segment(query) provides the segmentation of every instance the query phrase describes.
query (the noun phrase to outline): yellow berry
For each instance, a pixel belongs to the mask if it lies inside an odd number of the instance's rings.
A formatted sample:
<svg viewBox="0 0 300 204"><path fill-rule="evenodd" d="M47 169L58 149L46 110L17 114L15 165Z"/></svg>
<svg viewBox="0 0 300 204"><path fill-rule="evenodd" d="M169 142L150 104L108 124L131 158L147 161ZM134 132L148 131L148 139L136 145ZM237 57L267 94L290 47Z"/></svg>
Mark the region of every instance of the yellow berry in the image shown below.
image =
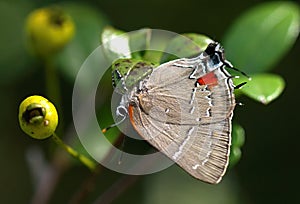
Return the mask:
<svg viewBox="0 0 300 204"><path fill-rule="evenodd" d="M64 47L72 38L74 34L74 24L70 16L65 13L61 8L57 7L50 7L38 9L30 13L27 18L25 27L26 29L27 42L29 47L33 53L41 57L46 57L56 53Z"/></svg>
<svg viewBox="0 0 300 204"><path fill-rule="evenodd" d="M55 131L58 124L58 115L55 106L48 100L41 96L35 95L28 97L22 101L19 107L19 116L18 116L21 129L27 134L32 137L36 139L44 139L51 136Z"/></svg>

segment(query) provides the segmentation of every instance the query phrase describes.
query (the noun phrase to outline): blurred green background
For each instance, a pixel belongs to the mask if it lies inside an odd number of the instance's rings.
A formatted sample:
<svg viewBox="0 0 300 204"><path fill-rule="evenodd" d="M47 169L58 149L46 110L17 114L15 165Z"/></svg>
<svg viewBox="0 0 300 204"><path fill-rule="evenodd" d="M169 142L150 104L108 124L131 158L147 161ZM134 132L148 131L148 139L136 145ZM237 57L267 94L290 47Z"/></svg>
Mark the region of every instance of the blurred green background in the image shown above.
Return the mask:
<svg viewBox="0 0 300 204"><path fill-rule="evenodd" d="M29 138L20 130L17 119L18 104L28 95L37 94L45 95L44 71L42 65L27 53L24 46L24 40L23 27L25 18L33 9L62 2L58 1L18 0L1 0L0 5L0 24L1 28L0 39L1 47L0 66L1 122L0 156L2 164L0 171L0 203L30 203L36 191L35 178L42 174L32 175L30 162L32 158L41 162L49 161L48 165L53 165L60 174L53 174L44 187L51 186L52 182L59 178L48 203L67 203L71 200L78 200L76 197L87 179L94 180L93 191L86 196L82 203L92 203L108 189L110 193L104 194L105 201L114 200L113 203L250 203L300 203L300 199L297 194L300 180L298 175L300 168L298 164L300 152L298 145L300 141L299 126L299 89L300 63L299 59L300 47L298 39L289 52L274 67L272 72L280 75L286 80L286 88L280 98L266 106L244 97L239 99L245 105L235 109L235 118L244 128L246 132L246 142L242 150L243 154L241 160L234 168L229 170L221 184L214 186L203 183L192 178L175 165L162 172L137 178L133 177L127 177L105 169L96 177L91 177L89 172L84 166L76 165L71 169L61 165L60 161L51 160L55 147L50 140L39 141ZM188 0L182 1L160 0L145 1L131 0L90 0L88 1L71 1L85 4L69 10L75 20L82 20L81 25L87 25L78 30L86 40L86 43L77 45L79 51L70 48L66 49L64 55L74 55L73 66L79 66L92 50L98 46L101 29L106 25L111 25L126 32L146 27L168 30L179 33L193 32L205 34L221 42L227 29L243 12L254 6L267 1L251 0L242 1L232 0L223 1L219 0L213 1ZM71 107L72 91L76 71L70 72L67 65L60 73L60 78L63 95L62 107L66 129L73 129L69 125L72 121ZM46 190L40 189L40 197L47 197ZM71 135L68 140L76 139L76 135ZM123 188L127 189L117 196ZM82 14L87 18L81 19Z"/></svg>

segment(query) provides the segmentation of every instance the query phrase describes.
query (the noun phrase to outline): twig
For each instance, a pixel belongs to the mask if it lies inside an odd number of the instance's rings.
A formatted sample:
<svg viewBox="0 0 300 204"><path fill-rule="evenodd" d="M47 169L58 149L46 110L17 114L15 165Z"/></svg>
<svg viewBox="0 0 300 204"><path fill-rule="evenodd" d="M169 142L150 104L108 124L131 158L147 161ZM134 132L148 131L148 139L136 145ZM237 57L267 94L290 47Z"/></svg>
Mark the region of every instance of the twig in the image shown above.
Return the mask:
<svg viewBox="0 0 300 204"><path fill-rule="evenodd" d="M83 203L84 200L88 195L90 193L94 190L96 183L96 178L98 175L102 167L103 166L98 165L95 171L92 172L87 179L85 179L78 191L71 197L69 204L78 204Z"/></svg>
<svg viewBox="0 0 300 204"><path fill-rule="evenodd" d="M96 184L96 178L100 172L102 167L103 166L99 165L95 168L97 169L84 181L79 189L72 197L69 203L70 204L77 204L82 203L82 202L88 195L90 193L93 191ZM115 145L119 146L118 145L123 138L122 135L115 141ZM106 157L110 157L108 156L111 155L111 151L112 151L111 149Z"/></svg>
<svg viewBox="0 0 300 204"><path fill-rule="evenodd" d="M57 150L57 151L56 155L60 153L60 156L55 156L51 163L50 164L44 171L41 178L36 187L36 190L32 198L30 203L33 204L44 204L48 203L53 192L61 176L67 169L69 165L68 159L65 154L62 154L61 150Z"/></svg>

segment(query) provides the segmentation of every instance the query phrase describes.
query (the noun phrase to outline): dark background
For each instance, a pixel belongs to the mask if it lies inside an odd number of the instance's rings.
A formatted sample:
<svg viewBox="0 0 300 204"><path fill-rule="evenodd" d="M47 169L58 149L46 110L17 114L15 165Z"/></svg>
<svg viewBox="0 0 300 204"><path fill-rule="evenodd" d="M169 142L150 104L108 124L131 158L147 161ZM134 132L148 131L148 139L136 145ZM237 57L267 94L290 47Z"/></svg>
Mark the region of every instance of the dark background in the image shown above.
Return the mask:
<svg viewBox="0 0 300 204"><path fill-rule="evenodd" d="M298 40L292 49L276 66L272 71L282 76L286 82L286 89L279 98L267 106L258 103L246 98L239 99L246 105L236 108L235 118L246 130L246 142L242 150L243 154L241 161L234 168L230 170L223 183L216 187L205 184L197 185L195 181L175 167L153 175L142 176L117 199L116 203L161 203L165 200L177 202L181 199L187 203L195 203L192 198L189 202L188 197L198 194L203 195L203 200L198 200L197 203L300 203L298 195L300 169L299 164L300 149L299 116L299 89L300 63L299 58L300 44ZM223 1L219 0L211 1L187 0L182 1L160 0L143 1L133 0L90 0L85 2L98 9L110 20L112 25L120 30L131 31L145 27L168 30L179 33L190 32L205 34L221 42L226 29L239 15L251 7L266 1L252 0L241 1L233 0ZM1 98L0 125L1 129L0 150L1 165L0 172L0 203L28 203L34 191L26 157L26 152L29 147L36 146L46 149L51 146L49 141L37 141L24 136L17 123L17 111L20 101L34 90L38 92L43 92L43 79L40 75L40 70L36 70L29 73L24 72L25 77L10 83L2 84L0 90ZM56 203L65 203L71 197L72 193L77 191L83 180L90 175L84 167L76 166L66 172L59 183L51 202ZM96 189L89 197L87 203L94 201L104 191L108 189L121 175L105 170L96 180ZM9 45L7 41L14 45L14 38L20 38L22 34L18 33L4 40L6 29L15 26L21 26L22 22L18 25L10 25L10 19L1 19L1 27L0 40ZM71 102L72 82L64 85L65 97L69 104L65 104L65 109L71 113ZM60 1L33 1L28 1L36 7L43 6ZM20 1L2 1L7 5L14 6L20 3ZM0 69L6 69L10 72L8 63L0 62ZM219 201L217 197L224 198L228 196L235 197ZM15 60L9 63L17 63L19 56L15 56ZM1 47L8 51L14 47ZM4 51L0 54L5 56ZM175 182L177 178L179 182Z"/></svg>

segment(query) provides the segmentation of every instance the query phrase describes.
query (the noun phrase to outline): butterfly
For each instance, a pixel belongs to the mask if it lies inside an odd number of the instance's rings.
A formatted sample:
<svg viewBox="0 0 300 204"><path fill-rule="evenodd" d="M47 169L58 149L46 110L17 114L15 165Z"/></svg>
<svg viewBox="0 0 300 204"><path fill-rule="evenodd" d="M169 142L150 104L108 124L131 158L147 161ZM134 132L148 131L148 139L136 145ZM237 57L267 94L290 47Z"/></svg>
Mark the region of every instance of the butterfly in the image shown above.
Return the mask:
<svg viewBox="0 0 300 204"><path fill-rule="evenodd" d="M220 182L226 171L229 162L229 158L231 141L231 127L233 112L236 104L234 94L235 87L232 81L232 77L226 69L226 67L235 69L230 62L225 59L224 50L220 44L216 42L211 42L204 51L194 58L182 58L164 63L155 68L150 64L143 62L139 62L132 66L122 66L122 69L117 62L112 70L113 82L115 89L122 93L122 98L116 112L118 116L123 118L120 123L127 117L136 131L140 136L161 152L167 156L192 176L207 183L215 184Z"/></svg>

